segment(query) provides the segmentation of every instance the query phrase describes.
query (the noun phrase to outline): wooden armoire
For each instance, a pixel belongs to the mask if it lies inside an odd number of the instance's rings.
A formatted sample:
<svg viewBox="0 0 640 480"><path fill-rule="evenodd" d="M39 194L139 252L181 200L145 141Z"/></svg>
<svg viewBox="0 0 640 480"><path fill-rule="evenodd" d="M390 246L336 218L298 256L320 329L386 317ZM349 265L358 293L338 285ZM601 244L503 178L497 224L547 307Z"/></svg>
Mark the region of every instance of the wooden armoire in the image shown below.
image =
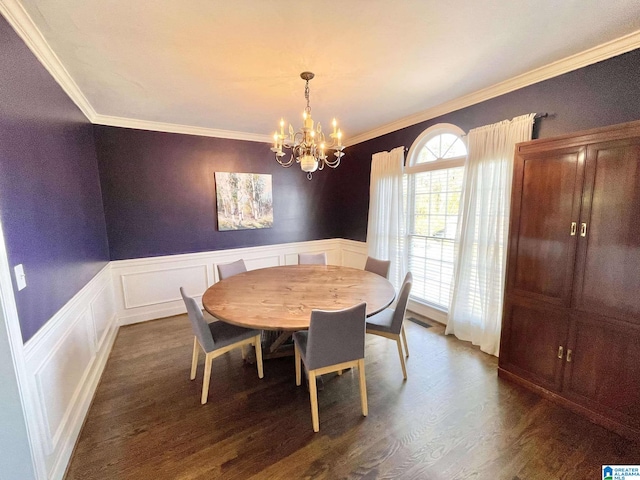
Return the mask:
<svg viewBox="0 0 640 480"><path fill-rule="evenodd" d="M499 376L517 382L628 438L640 439L640 121L568 135L520 143L516 147L512 196L506 287L499 364Z"/></svg>

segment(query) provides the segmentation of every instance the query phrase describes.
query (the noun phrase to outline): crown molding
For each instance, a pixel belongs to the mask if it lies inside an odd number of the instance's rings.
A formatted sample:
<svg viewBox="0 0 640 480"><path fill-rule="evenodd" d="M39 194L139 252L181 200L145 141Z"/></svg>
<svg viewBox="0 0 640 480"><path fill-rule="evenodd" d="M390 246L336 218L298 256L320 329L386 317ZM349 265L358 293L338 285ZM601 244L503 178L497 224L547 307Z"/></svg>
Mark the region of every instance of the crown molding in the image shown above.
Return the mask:
<svg viewBox="0 0 640 480"><path fill-rule="evenodd" d="M409 116L403 118L349 138L346 146L351 146L437 117L499 96L519 89L622 54L640 48L640 30L632 33L538 68L505 81Z"/></svg>
<svg viewBox="0 0 640 480"><path fill-rule="evenodd" d="M0 12L56 81L83 113L91 123L96 124L128 128L203 136L271 143L272 137L268 135L257 134L143 120L98 114L63 65L33 21L18 0L0 0ZM381 126L349 138L345 145L351 146L398 130L496 97L513 91L636 49L640 47L640 30L512 78L508 80Z"/></svg>
<svg viewBox="0 0 640 480"><path fill-rule="evenodd" d="M268 143L273 143L273 137L269 135L248 133L244 132L225 130L177 124L142 120L124 117L112 116L96 114L92 120L93 124L119 127L153 131L203 136L229 139Z"/></svg>
<svg viewBox="0 0 640 480"><path fill-rule="evenodd" d="M0 12L36 57L87 118L90 122L96 116L96 112L55 53L51 48L40 31L18 0L0 0Z"/></svg>

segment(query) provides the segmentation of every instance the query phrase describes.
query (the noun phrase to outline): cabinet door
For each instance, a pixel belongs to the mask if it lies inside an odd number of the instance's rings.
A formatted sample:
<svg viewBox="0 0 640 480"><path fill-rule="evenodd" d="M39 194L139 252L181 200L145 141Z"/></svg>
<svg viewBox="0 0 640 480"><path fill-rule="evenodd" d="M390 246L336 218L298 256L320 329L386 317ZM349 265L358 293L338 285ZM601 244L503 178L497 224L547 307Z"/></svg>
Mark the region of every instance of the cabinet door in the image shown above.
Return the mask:
<svg viewBox="0 0 640 480"><path fill-rule="evenodd" d="M574 293L574 307L583 311L590 311L640 324L640 137L589 145L585 171L585 188L580 222L583 229L579 238Z"/></svg>
<svg viewBox="0 0 640 480"><path fill-rule="evenodd" d="M572 229L572 223L577 224L579 218L585 151L585 146L548 151L517 154L515 162L509 247L509 267L507 289L520 295L568 307L570 306L577 234Z"/></svg>
<svg viewBox="0 0 640 480"><path fill-rule="evenodd" d="M572 321L567 353L563 386L563 395L575 402L633 428L640 429L640 326L626 324L622 322L608 321L602 317L577 314Z"/></svg>
<svg viewBox="0 0 640 480"><path fill-rule="evenodd" d="M512 299L507 301L505 305L499 362L501 368L548 389L560 391L569 322L569 313L564 309L539 302Z"/></svg>

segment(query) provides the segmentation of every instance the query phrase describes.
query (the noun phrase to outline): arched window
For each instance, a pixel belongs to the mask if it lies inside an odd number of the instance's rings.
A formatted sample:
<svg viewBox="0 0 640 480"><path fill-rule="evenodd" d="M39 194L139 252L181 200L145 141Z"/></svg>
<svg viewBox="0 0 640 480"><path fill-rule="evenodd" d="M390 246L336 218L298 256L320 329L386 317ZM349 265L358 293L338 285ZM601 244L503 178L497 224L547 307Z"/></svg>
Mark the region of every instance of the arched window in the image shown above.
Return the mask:
<svg viewBox="0 0 640 480"><path fill-rule="evenodd" d="M454 246L457 232L458 215L462 190L462 182L467 151L463 136L464 132L459 127L449 124L438 124L427 129L415 140L408 153L406 172L407 189L408 239L408 267L415 277L411 295L417 300L440 310L447 310L452 286Z"/></svg>
<svg viewBox="0 0 640 480"><path fill-rule="evenodd" d="M406 172L411 173L430 170L446 168L463 165L467 155L467 149L463 137L466 134L460 128L452 124L437 124L423 131L416 139L409 150L407 167Z"/></svg>

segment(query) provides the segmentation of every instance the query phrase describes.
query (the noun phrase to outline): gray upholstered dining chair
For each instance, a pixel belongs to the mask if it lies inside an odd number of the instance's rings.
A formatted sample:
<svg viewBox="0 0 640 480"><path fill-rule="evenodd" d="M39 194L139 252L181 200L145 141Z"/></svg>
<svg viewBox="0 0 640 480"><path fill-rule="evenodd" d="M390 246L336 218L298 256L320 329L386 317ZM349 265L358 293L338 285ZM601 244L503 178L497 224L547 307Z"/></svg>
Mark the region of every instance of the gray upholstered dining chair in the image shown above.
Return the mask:
<svg viewBox="0 0 640 480"><path fill-rule="evenodd" d="M368 256L365 265L364 270L370 272L375 273L385 278L388 278L389 271L391 262L389 261L376 259L376 258Z"/></svg>
<svg viewBox="0 0 640 480"><path fill-rule="evenodd" d="M325 252L315 254L306 254L302 253L298 255L298 263L301 265L317 264L320 265L327 265L327 257Z"/></svg>
<svg viewBox="0 0 640 480"><path fill-rule="evenodd" d="M259 378L263 378L263 368L261 342L261 331L244 328L218 321L207 323L204 318L201 310L194 299L185 294L184 289L180 286L180 292L185 303L189 319L195 334L190 377L191 381L195 379L197 370L199 347L205 352L205 366L201 399L202 405L207 402L212 363L213 359L233 349L250 345L254 345L255 349L257 368Z"/></svg>
<svg viewBox="0 0 640 480"><path fill-rule="evenodd" d="M409 355L409 353L405 330L403 325L404 317L412 284L412 275L410 271L406 275L401 288L395 308L388 308L368 318L366 325L366 333L382 336L396 341L404 378L406 381L407 375L406 368L400 335L402 335L407 359Z"/></svg>
<svg viewBox="0 0 640 480"><path fill-rule="evenodd" d="M225 264L218 264L217 267L219 279L222 280L237 274L242 273L247 271L243 258L234 262L229 263Z"/></svg>
<svg viewBox="0 0 640 480"><path fill-rule="evenodd" d="M309 331L301 331L293 333L294 343L296 378L296 385L301 385L301 360L304 365L308 375L313 430L318 433L319 427L316 376L355 367L359 369L359 379L362 413L366 417L368 413L364 360L366 309L366 303L362 303L346 309L334 311L312 310Z"/></svg>

